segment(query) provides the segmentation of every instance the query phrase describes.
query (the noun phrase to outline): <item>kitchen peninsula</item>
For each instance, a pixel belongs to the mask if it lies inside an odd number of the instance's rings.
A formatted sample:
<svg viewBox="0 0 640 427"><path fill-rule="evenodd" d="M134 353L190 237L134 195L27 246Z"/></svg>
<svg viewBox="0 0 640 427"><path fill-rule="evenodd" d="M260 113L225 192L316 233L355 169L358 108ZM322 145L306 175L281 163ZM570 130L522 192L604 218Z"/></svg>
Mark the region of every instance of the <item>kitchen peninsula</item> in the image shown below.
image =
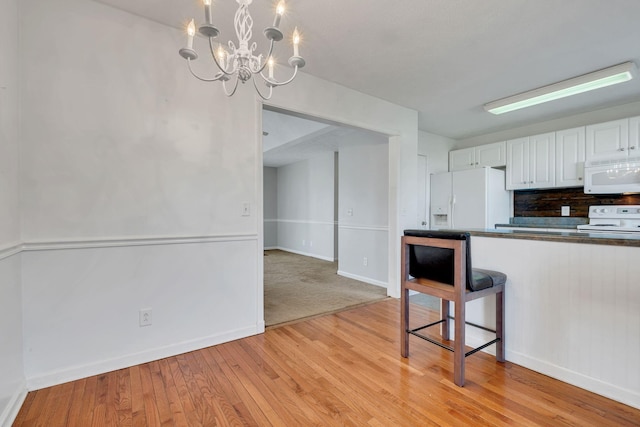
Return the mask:
<svg viewBox="0 0 640 427"><path fill-rule="evenodd" d="M640 280L640 237L636 236L589 233L494 230L468 230L472 236L472 254L475 267L498 270L507 274L505 339L507 360L640 409ZM483 322L492 327L493 300L485 299L467 304L470 322ZM487 333L469 328L467 338L470 346L487 340Z"/></svg>

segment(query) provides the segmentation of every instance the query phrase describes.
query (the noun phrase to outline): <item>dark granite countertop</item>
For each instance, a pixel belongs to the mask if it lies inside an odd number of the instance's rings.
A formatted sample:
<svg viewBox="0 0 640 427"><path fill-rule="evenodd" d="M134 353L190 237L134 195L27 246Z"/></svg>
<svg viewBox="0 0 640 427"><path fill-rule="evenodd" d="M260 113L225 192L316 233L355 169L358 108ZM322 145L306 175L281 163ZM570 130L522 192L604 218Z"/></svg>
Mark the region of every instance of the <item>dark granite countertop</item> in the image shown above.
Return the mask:
<svg viewBox="0 0 640 427"><path fill-rule="evenodd" d="M630 234L603 233L589 232L541 231L534 231L523 228L514 230L500 229L478 229L458 230L461 231L467 231L473 236L533 240L570 243L593 244L640 247L640 233Z"/></svg>

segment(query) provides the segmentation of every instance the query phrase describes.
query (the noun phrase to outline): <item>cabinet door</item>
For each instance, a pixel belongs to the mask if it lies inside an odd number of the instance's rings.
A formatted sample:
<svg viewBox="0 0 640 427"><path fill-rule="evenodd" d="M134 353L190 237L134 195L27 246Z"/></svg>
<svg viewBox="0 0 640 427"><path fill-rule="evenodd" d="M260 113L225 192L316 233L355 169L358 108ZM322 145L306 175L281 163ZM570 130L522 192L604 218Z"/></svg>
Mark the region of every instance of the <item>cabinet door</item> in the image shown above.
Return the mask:
<svg viewBox="0 0 640 427"><path fill-rule="evenodd" d="M556 132L556 187L584 186L583 178L585 155L585 127L580 127Z"/></svg>
<svg viewBox="0 0 640 427"><path fill-rule="evenodd" d="M465 149L450 151L449 154L449 171L451 171L471 169L475 167L475 147Z"/></svg>
<svg viewBox="0 0 640 427"><path fill-rule="evenodd" d="M476 167L498 167L506 165L506 143L504 142L493 143L475 147L475 163Z"/></svg>
<svg viewBox="0 0 640 427"><path fill-rule="evenodd" d="M623 159L627 157L627 151L629 144L629 119L623 119L614 121L590 125L586 127L586 162L592 161L616 159Z"/></svg>
<svg viewBox="0 0 640 427"><path fill-rule="evenodd" d="M550 188L555 186L555 132L554 132L529 137L529 188Z"/></svg>
<svg viewBox="0 0 640 427"><path fill-rule="evenodd" d="M636 158L640 157L640 117L634 117L629 119L629 133L628 156L631 157Z"/></svg>
<svg viewBox="0 0 640 427"><path fill-rule="evenodd" d="M506 141L507 154L506 173L506 189L511 190L524 189L529 188L529 137Z"/></svg>

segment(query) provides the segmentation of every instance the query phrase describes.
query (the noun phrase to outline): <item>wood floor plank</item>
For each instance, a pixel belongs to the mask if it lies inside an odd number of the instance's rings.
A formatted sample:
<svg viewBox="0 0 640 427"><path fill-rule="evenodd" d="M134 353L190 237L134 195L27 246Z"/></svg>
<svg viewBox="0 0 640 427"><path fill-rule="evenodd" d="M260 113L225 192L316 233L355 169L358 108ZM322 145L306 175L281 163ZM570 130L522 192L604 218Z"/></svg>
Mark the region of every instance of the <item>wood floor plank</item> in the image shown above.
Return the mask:
<svg viewBox="0 0 640 427"><path fill-rule="evenodd" d="M131 388L131 397L132 419L132 426L139 427L146 425L146 418L143 393L142 382L140 371L140 366L134 366L129 369L129 373Z"/></svg>
<svg viewBox="0 0 640 427"><path fill-rule="evenodd" d="M145 364L139 365L140 380L142 391L142 399L144 403L144 413L145 417L144 420L147 426L154 427L161 425L158 408L158 403L155 398L155 392L153 387L153 383L151 370L149 362Z"/></svg>
<svg viewBox="0 0 640 427"><path fill-rule="evenodd" d="M122 369L117 372L117 387L115 401L115 407L117 422L118 426L131 427L133 422L132 417L131 390L130 373L128 369Z"/></svg>
<svg viewBox="0 0 640 427"><path fill-rule="evenodd" d="M497 363L492 355L478 353L467 359L467 382L463 389L454 385L451 353L418 339L410 341L410 358L400 357L399 300L389 300L268 330L263 334L85 379L29 393L15 421L14 426L196 426L444 426L463 425L486 426L549 426L554 425L591 426L640 426L640 410L613 401L510 363ZM434 313L418 306L412 308L412 321L428 323L435 317Z"/></svg>
<svg viewBox="0 0 640 427"><path fill-rule="evenodd" d="M202 425L195 412L195 406L193 402L186 382L178 363L177 358L174 357L166 359L170 369L171 373L182 408L184 412L188 426L201 427Z"/></svg>
<svg viewBox="0 0 640 427"><path fill-rule="evenodd" d="M183 407L173 375L167 359L163 359L158 362L166 393L169 403L169 407L171 414L171 418L176 427L185 426L189 426L189 423L185 415L185 411Z"/></svg>

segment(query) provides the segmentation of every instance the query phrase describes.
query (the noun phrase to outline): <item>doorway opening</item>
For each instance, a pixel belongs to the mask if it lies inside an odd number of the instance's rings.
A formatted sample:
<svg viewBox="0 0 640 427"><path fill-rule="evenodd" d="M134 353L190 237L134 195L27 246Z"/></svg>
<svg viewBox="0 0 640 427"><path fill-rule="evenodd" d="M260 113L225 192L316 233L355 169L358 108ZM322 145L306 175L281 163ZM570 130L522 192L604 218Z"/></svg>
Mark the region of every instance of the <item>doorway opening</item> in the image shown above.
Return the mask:
<svg viewBox="0 0 640 427"><path fill-rule="evenodd" d="M263 146L264 292L265 323L267 327L334 311L385 298L388 284L389 194L389 137L379 133L271 109L265 106L263 110Z"/></svg>

